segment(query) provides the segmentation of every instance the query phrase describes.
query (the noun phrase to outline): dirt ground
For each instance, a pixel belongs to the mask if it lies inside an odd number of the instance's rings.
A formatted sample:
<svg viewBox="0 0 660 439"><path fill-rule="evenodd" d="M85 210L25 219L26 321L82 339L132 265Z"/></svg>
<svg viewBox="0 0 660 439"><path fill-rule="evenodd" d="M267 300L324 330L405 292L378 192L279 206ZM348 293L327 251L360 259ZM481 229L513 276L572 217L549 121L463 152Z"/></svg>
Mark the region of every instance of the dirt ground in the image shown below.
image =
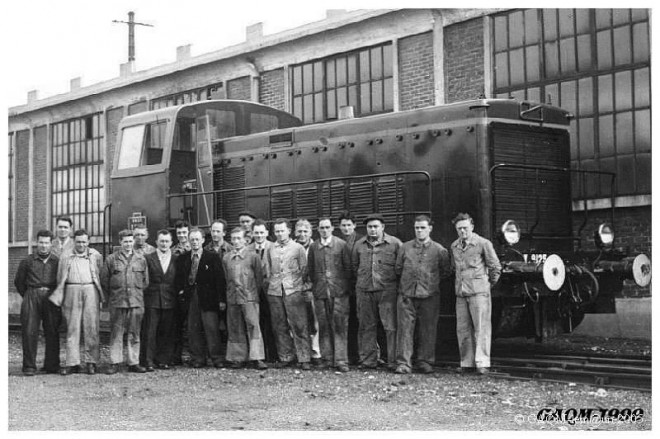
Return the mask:
<svg viewBox="0 0 660 439"><path fill-rule="evenodd" d="M432 375L397 375L381 370L364 372L356 370L343 374L330 370L314 370L307 372L291 369L259 371L254 370L206 369L181 368L144 374L88 375L79 374L67 376L41 374L31 377L22 376L20 337L10 333L8 357L8 431L42 430L152 430L234 431L239 430L296 430L309 431L386 430L651 430L651 393L619 390L607 390L580 385L515 381L472 375L460 375L449 369L440 368ZM594 423L536 422L536 414L544 408L556 409L607 408L641 408L645 415L640 422ZM107 349L103 349L102 363L107 362Z"/></svg>

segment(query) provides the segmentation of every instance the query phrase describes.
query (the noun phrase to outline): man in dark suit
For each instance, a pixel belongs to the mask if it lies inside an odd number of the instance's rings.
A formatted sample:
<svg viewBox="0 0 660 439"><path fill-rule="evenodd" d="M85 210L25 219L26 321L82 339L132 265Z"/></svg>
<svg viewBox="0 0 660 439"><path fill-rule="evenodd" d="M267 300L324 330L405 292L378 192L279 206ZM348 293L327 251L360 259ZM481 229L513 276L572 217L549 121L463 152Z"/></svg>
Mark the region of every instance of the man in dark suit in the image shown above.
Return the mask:
<svg viewBox="0 0 660 439"><path fill-rule="evenodd" d="M177 291L174 284L176 257L171 250L172 242L172 234L164 229L157 232L157 251L145 255L150 281L144 292L144 299L145 311L141 333L142 337L140 357L140 364L149 371L153 371L155 366L161 369L169 369L174 350L175 330L174 312L177 299Z"/></svg>
<svg viewBox="0 0 660 439"><path fill-rule="evenodd" d="M223 366L219 328L219 311L226 309L226 288L224 272L219 255L214 252L203 250L203 232L196 228L189 232L189 241L192 248L177 258L175 282L176 290L183 293L189 301L188 320L188 332L192 363L193 368L205 367L207 362L207 356L210 356L214 366L219 367Z"/></svg>

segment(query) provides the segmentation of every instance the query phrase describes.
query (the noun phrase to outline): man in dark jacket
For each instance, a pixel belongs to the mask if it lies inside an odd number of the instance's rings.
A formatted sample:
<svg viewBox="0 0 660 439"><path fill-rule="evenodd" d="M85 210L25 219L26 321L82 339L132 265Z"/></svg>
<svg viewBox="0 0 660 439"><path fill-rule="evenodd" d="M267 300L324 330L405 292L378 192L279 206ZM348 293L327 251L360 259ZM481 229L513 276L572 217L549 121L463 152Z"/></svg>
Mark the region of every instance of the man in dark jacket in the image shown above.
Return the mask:
<svg viewBox="0 0 660 439"><path fill-rule="evenodd" d="M223 366L219 328L219 315L218 311L226 309L226 288L224 271L219 255L214 252L203 250L203 234L201 230L195 228L189 232L189 241L192 248L177 258L175 284L176 290L183 293L189 303L188 316L188 334L193 368L200 368L205 367L207 362L207 356L210 356L214 366L219 367Z"/></svg>
<svg viewBox="0 0 660 439"><path fill-rule="evenodd" d="M47 300L57 285L57 273L59 258L51 252L53 234L47 230L40 230L37 234L37 251L26 258L21 262L15 276L14 283L22 299L20 318L21 322L23 349L23 373L27 376L33 376L36 372L36 359L40 325L43 324L46 348L45 350L44 369L47 373L55 373L59 372L60 363L59 354L60 341L59 336L59 327L61 320L61 308Z"/></svg>
<svg viewBox="0 0 660 439"><path fill-rule="evenodd" d="M172 235L167 229L157 231L157 250L152 253L145 255L150 282L144 292L144 298L145 312L143 321L140 363L149 371L154 371L154 366L162 369L169 369L174 349L175 326L174 315L174 310L177 297L177 291L174 284L176 257L171 251Z"/></svg>

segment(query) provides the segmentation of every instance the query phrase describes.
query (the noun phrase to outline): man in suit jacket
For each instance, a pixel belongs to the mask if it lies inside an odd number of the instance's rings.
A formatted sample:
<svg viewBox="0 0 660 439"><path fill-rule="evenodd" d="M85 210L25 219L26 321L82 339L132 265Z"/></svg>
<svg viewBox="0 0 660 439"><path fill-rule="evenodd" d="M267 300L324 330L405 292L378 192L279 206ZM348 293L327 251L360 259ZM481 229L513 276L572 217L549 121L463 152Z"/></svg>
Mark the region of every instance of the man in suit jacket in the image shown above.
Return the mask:
<svg viewBox="0 0 660 439"><path fill-rule="evenodd" d="M144 298L145 312L143 321L140 360L140 364L149 371L153 371L155 366L161 369L169 369L171 364L174 351L175 329L174 310L177 299L177 291L174 284L176 271L175 266L177 257L172 252L172 235L168 230L162 229L157 232L157 251L145 255L150 281L144 292Z"/></svg>
<svg viewBox="0 0 660 439"><path fill-rule="evenodd" d="M248 251L255 252L260 259L262 264L262 271L264 278L259 288L260 306L260 325L264 346L266 362L275 362L278 358L275 337L272 329L270 309L265 288L266 256L272 244L268 239L268 227L265 221L258 219L252 223L252 237L253 241L247 247Z"/></svg>
<svg viewBox="0 0 660 439"><path fill-rule="evenodd" d="M224 272L219 255L214 252L203 250L203 232L196 228L189 232L189 241L192 248L177 258L175 279L176 291L183 291L189 303L188 316L188 332L192 363L193 368L201 368L206 366L207 356L210 356L214 366L219 368L223 366L219 328L219 315L218 311L226 309L226 286Z"/></svg>

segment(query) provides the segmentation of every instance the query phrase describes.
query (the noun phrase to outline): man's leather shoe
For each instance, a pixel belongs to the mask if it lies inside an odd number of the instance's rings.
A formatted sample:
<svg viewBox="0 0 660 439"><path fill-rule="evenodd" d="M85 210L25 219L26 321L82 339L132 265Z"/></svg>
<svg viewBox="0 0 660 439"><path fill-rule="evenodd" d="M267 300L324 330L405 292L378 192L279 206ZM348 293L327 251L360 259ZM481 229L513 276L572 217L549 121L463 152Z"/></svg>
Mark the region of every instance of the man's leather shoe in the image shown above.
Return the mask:
<svg viewBox="0 0 660 439"><path fill-rule="evenodd" d="M410 369L406 366L404 365L400 365L395 369L395 373L398 374L408 374L410 373Z"/></svg>
<svg viewBox="0 0 660 439"><path fill-rule="evenodd" d="M301 362L300 365L300 369L306 371L311 370L311 367L309 362Z"/></svg>
<svg viewBox="0 0 660 439"><path fill-rule="evenodd" d="M231 368L232 369L239 369L244 367L244 365L242 362L230 361L232 362L227 362L227 367Z"/></svg>
<svg viewBox="0 0 660 439"><path fill-rule="evenodd" d="M136 365L132 365L128 366L128 371L134 373L143 373L147 372L146 368L142 367L144 366Z"/></svg>
<svg viewBox="0 0 660 439"><path fill-rule="evenodd" d="M163 363L161 364L159 364L156 366L158 369L167 370L171 369L171 366L169 364Z"/></svg>
<svg viewBox="0 0 660 439"><path fill-rule="evenodd" d="M476 369L476 373L482 375L488 375L490 371L489 372L489 368L485 367L477 367Z"/></svg>
<svg viewBox="0 0 660 439"><path fill-rule="evenodd" d="M348 365L344 364L342 364L337 366L337 370L340 372L345 373L349 372L350 369L349 369Z"/></svg>
<svg viewBox="0 0 660 439"><path fill-rule="evenodd" d="M264 361L260 360L256 360L255 363L255 368L258 370L264 370L268 369L268 367Z"/></svg>
<svg viewBox="0 0 660 439"><path fill-rule="evenodd" d="M152 366L146 366L145 368L146 372L155 372L155 368Z"/></svg>
<svg viewBox="0 0 660 439"><path fill-rule="evenodd" d="M86 366L86 372L88 375L92 375L96 374L96 365L93 363L87 363Z"/></svg>
<svg viewBox="0 0 660 439"><path fill-rule="evenodd" d="M36 370L31 368L26 368L28 369L24 369L23 372L24 376L33 376L36 374Z"/></svg>
<svg viewBox="0 0 660 439"><path fill-rule="evenodd" d="M109 375L112 375L117 373L118 371L118 366L115 364L110 364L106 369L105 373Z"/></svg>
<svg viewBox="0 0 660 439"><path fill-rule="evenodd" d="M430 364L425 362L422 362L418 364L417 368L418 372L425 374L429 374L434 372L433 368Z"/></svg>
<svg viewBox="0 0 660 439"><path fill-rule="evenodd" d="M78 373L80 372L80 367L81 366L78 365L74 366L70 366L62 367L60 370L60 374L63 375L68 375Z"/></svg>
<svg viewBox="0 0 660 439"><path fill-rule="evenodd" d="M295 363L294 361L287 361L289 362L283 361L277 361L273 366L274 368L279 369L290 367L292 367L296 364Z"/></svg>
<svg viewBox="0 0 660 439"><path fill-rule="evenodd" d="M314 366L322 366L323 364L324 363L322 358L311 358L311 364Z"/></svg>
<svg viewBox="0 0 660 439"><path fill-rule="evenodd" d="M205 366L204 364L200 363L194 363L193 362L192 367L197 369L202 368L206 367Z"/></svg>

